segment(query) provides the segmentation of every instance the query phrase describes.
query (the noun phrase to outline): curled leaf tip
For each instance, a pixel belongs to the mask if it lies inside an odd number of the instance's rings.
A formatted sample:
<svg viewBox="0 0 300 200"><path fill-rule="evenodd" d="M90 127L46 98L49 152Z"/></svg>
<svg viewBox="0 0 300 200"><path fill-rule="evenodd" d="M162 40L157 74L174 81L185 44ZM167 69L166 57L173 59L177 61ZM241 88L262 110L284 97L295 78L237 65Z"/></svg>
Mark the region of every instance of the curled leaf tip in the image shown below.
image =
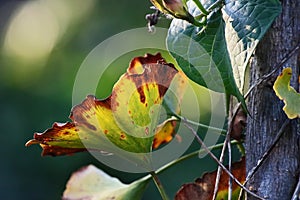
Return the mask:
<svg viewBox="0 0 300 200"><path fill-rule="evenodd" d="M32 139L30 140L27 142L26 142L25 146L28 147L34 144L40 144L40 142L38 140Z"/></svg>

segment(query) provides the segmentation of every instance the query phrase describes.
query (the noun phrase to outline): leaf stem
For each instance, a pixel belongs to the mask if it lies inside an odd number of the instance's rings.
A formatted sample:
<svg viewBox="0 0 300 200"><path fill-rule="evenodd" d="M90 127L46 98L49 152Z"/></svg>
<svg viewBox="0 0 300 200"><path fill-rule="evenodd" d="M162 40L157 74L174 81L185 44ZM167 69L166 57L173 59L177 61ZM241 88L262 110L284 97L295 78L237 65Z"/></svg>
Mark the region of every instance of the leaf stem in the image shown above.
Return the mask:
<svg viewBox="0 0 300 200"><path fill-rule="evenodd" d="M209 12L210 12L214 9L219 7L220 9L222 7L223 1L224 0L220 0L215 2L210 6L209 7L207 10Z"/></svg>
<svg viewBox="0 0 300 200"><path fill-rule="evenodd" d="M205 22L200 22L196 20L194 20L193 23L194 26L201 27L206 25L206 20L203 21Z"/></svg>
<svg viewBox="0 0 300 200"><path fill-rule="evenodd" d="M204 7L200 1L198 0L193 0L194 2L200 10L204 15L208 15L209 13Z"/></svg>
<svg viewBox="0 0 300 200"><path fill-rule="evenodd" d="M169 200L169 199L163 187L163 185L162 185L160 180L155 171L154 171L150 172L150 173L157 188L160 193L161 196L163 200Z"/></svg>
<svg viewBox="0 0 300 200"><path fill-rule="evenodd" d="M150 175L147 176L143 178L143 181L146 180L150 179L152 177L156 186L158 189L163 199L164 200L168 200L168 198L162 185L157 175L167 169L183 161L191 158L198 155L203 153L206 152L206 149L200 149L202 150L198 150L185 155L177 159L170 162L154 172L150 172ZM224 143L220 143L209 147L206 147L210 150L219 149L223 147ZM234 140L230 142L232 143L230 144L235 145L239 143L239 142L235 140Z"/></svg>
<svg viewBox="0 0 300 200"><path fill-rule="evenodd" d="M186 118L174 113L171 113L176 117L182 120L183 120L188 123L192 125L195 125L200 127L205 128L218 132L221 132L219 133L225 135L227 132L227 130L218 128L216 127L210 126L203 124L187 119Z"/></svg>
<svg viewBox="0 0 300 200"><path fill-rule="evenodd" d="M202 148L206 150L206 152L210 155L213 160L217 162L219 166L221 166L223 170L227 173L229 177L233 179L236 183L238 185L249 194L259 199L264 200L266 200L265 199L257 195L249 190L235 178L233 174L220 162L219 161L218 159L209 149L198 135L196 131L190 126L185 121L185 126L191 131L196 138L198 142L201 146Z"/></svg>
<svg viewBox="0 0 300 200"><path fill-rule="evenodd" d="M207 151L205 149L201 149L185 155L175 160L170 162L167 164L163 166L155 172L158 174L170 167L185 160L189 159L193 157L203 153ZM206 147L210 150L213 150L222 148L223 147L223 143L220 143L209 147ZM234 140L230 143L233 145L238 144L239 142L235 140Z"/></svg>

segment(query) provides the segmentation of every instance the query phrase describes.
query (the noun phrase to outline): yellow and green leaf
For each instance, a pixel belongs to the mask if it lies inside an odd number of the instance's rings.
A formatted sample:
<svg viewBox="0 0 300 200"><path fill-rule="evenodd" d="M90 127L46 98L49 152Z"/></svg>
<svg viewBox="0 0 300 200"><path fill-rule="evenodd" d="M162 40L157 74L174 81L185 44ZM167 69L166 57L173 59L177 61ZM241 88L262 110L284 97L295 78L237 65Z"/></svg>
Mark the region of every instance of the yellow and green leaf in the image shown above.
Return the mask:
<svg viewBox="0 0 300 200"><path fill-rule="evenodd" d="M290 68L284 68L282 72L277 78L274 84L273 88L276 94L279 98L280 99L284 101L285 105L283 108L284 111L288 117L288 118L293 119L297 117L300 117L300 94L296 92L294 88L290 86L290 82L292 74L292 69Z"/></svg>
<svg viewBox="0 0 300 200"><path fill-rule="evenodd" d="M109 152L113 151L112 147L116 147L127 152L142 153L152 152L152 148L158 148L159 145L170 141L175 133L175 119L168 119L164 122L160 122L159 118L165 96L168 92L169 87L172 87L172 95L175 91L177 97L177 101L167 101L172 110L179 111L178 106L174 104L179 102L188 79L170 63L167 63L159 53L155 55L148 54L143 57L137 57L132 60L126 73L120 77L119 81L114 86L111 94L107 99L100 100L90 94L81 104L77 105L72 109L70 117L72 121L63 124L57 123L43 133L35 133L33 140L28 141L26 145L36 144L40 144L43 149L42 155L64 155L89 150Z"/></svg>

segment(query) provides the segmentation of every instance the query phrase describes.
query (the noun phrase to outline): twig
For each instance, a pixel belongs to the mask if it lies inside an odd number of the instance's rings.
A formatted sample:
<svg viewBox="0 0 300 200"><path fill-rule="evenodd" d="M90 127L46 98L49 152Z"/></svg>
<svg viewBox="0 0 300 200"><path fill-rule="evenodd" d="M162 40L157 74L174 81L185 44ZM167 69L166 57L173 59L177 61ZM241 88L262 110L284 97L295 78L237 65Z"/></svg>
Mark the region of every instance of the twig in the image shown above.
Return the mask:
<svg viewBox="0 0 300 200"><path fill-rule="evenodd" d="M220 8L223 6L221 5L225 2L222 0L220 0L215 2L211 5L210 5L208 9L207 8L208 12L210 12L214 9L219 7Z"/></svg>
<svg viewBox="0 0 300 200"><path fill-rule="evenodd" d="M211 157L214 161L218 163L222 168L237 184L238 185L243 189L249 194L259 199L264 200L266 200L265 199L257 195L249 190L235 178L233 174L221 163L220 163L218 159L208 148L202 140L198 135L195 130L184 121L185 126L193 133L201 147L205 149L205 150Z"/></svg>
<svg viewBox="0 0 300 200"><path fill-rule="evenodd" d="M206 129L212 130L216 132L220 132L220 133L225 135L228 132L224 129L219 128L211 126L210 126L203 124L187 119L186 118L175 113L173 113L171 114L178 118L182 120L184 120L188 123L192 125L194 125L204 128L208 128Z"/></svg>
<svg viewBox="0 0 300 200"><path fill-rule="evenodd" d="M172 166L183 161L193 157L196 156L197 156L202 153L207 152L203 149L199 150L198 150L183 156L173 161L172 161L158 169L156 172L158 174ZM219 149L223 147L223 143L218 144L213 146L211 146L207 148L211 151L212 150ZM232 145L237 145L239 142L235 140L234 140L232 141L231 142Z"/></svg>
<svg viewBox="0 0 300 200"><path fill-rule="evenodd" d="M198 0L193 0L194 2L202 13L205 15L208 15L209 13L203 6L201 2Z"/></svg>
<svg viewBox="0 0 300 200"><path fill-rule="evenodd" d="M298 184L297 185L291 200L299 200L300 198L300 175L299 177Z"/></svg>
<svg viewBox="0 0 300 200"><path fill-rule="evenodd" d="M262 156L257 162L256 166L253 167L249 172L247 176L243 185L247 185L246 184L249 180L256 172L260 166L261 166L275 146L276 145L283 134L286 127L290 121L291 120L287 119L285 121L278 132L277 133L274 139L269 147ZM242 194L243 191L241 191L239 196L239 200L241 198Z"/></svg>
<svg viewBox="0 0 300 200"><path fill-rule="evenodd" d="M244 96L245 100L247 98L254 88L261 84L262 83L266 80L268 79L275 73L290 59L300 48L300 43L298 43L293 49L293 50L288 53L274 68L271 72L261 77L257 82L252 85Z"/></svg>
<svg viewBox="0 0 300 200"><path fill-rule="evenodd" d="M214 200L216 199L219 186L220 179L222 170L221 166L218 166L216 178L215 183L213 197L212 199ZM219 162L223 163L224 159L225 152L229 136L228 132L225 139L225 140L223 144L223 146L219 160Z"/></svg>
<svg viewBox="0 0 300 200"><path fill-rule="evenodd" d="M227 143L228 149L228 169L231 174L232 160L231 147L231 143L229 142ZM228 199L232 199L232 179L233 178L229 177L228 188Z"/></svg>
<svg viewBox="0 0 300 200"><path fill-rule="evenodd" d="M281 137L284 132L284 131L286 127L290 121L291 120L287 119L286 120L281 127L273 141L269 148L267 149L261 158L257 161L257 165L250 170L246 178L245 183L250 179L257 170L262 164L273 149Z"/></svg>
<svg viewBox="0 0 300 200"><path fill-rule="evenodd" d="M228 123L228 132L227 130L226 136L222 150L219 160L222 164L223 163L226 147L228 144L230 140L230 133L232 132L233 128L233 122L235 118L237 115L239 109L241 105L242 104L237 104L234 108L232 113L233 113ZM215 200L215 199L217 195L222 169L219 165L218 167L215 184L214 190L213 197L212 199ZM229 166L231 166L231 148L229 154L230 157L229 162ZM229 193L230 191L231 193L232 185L229 184ZM232 180L230 177L229 179L229 183L231 182L232 184ZM227 147L229 148L229 146ZM229 151L229 149L227 150ZM229 197L228 199L230 199Z"/></svg>
<svg viewBox="0 0 300 200"><path fill-rule="evenodd" d="M169 199L164 189L162 183L161 185L161 181L160 181L158 176L157 176L156 172L153 171L151 172L150 173L156 186L160 193L163 200L169 200Z"/></svg>

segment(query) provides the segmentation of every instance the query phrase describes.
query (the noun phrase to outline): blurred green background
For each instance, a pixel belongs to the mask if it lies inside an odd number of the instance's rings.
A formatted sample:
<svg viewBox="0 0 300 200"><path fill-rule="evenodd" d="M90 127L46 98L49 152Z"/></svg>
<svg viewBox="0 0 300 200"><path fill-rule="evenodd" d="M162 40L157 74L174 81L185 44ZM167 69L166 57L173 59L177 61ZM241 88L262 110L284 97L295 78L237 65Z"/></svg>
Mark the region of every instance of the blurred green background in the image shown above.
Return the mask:
<svg viewBox="0 0 300 200"><path fill-rule="evenodd" d="M128 183L144 174L130 174L116 171L103 165L88 153L81 153L73 156L53 157L40 157L41 149L38 145L25 148L26 141L32 138L34 132L42 132L51 126L53 122L66 122L72 106L72 90L77 71L88 53L101 42L113 35L132 28L146 27L145 15L152 12L149 1L133 0L129 1L111 0L46 0L22 1L2 0L0 7L0 32L1 36L0 75L0 96L1 152L2 158L0 168L0 199L52 200L61 198L66 183L71 174L82 166L93 164L113 176L117 176L122 181ZM174 197L175 193L184 182L191 182L205 171L214 169L215 165L210 158L206 157L202 159L195 158L179 164L160 175L162 181L170 197ZM120 60L125 63L106 76L105 83L98 87L97 96L103 98L109 94L113 84L126 69L130 60L128 56ZM161 199L152 182L148 188L143 199ZM163 18L157 26L168 27L169 20ZM201 103L205 104L206 98L204 93L199 94ZM199 148L197 144L193 144L190 151ZM141 56L140 52L133 53L129 56ZM209 115L208 111L203 118L204 122Z"/></svg>

